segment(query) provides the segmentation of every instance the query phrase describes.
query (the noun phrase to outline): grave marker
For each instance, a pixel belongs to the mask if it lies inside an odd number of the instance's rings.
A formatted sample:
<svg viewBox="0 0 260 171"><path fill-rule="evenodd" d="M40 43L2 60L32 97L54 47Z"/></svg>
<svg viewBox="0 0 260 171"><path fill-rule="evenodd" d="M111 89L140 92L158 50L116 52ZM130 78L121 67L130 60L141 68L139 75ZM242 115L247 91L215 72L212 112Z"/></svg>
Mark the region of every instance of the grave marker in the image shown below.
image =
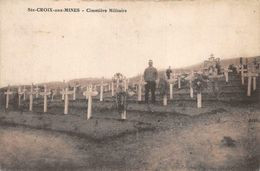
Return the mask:
<svg viewBox="0 0 260 171"><path fill-rule="evenodd" d="M171 78L171 79L168 80L169 86L170 99L172 100L173 98L173 86L176 80L176 79Z"/></svg>
<svg viewBox="0 0 260 171"><path fill-rule="evenodd" d="M103 99L104 85L104 77L103 77L101 82L100 89L100 100L102 103Z"/></svg>
<svg viewBox="0 0 260 171"><path fill-rule="evenodd" d="M92 96L94 96L98 95L98 92L96 91L92 91L92 86L90 86L89 90L88 90L84 92L83 93L84 97L85 95L87 100L88 98L88 105L87 116L87 120L91 118L92 114Z"/></svg>
<svg viewBox="0 0 260 171"><path fill-rule="evenodd" d="M178 89L182 88L181 87L181 76L179 74L177 78L178 80Z"/></svg>
<svg viewBox="0 0 260 171"><path fill-rule="evenodd" d="M255 78L258 76L258 73L249 72L245 74L245 77L248 77L248 83L247 92L247 96L251 96L252 81L252 78ZM256 88L256 78L255 80L253 84L255 84L254 87Z"/></svg>
<svg viewBox="0 0 260 171"><path fill-rule="evenodd" d="M121 73L118 73L114 74L114 75L112 79L112 96L116 95L113 93L115 93L114 90L114 81L116 84L116 91L119 87L120 82L123 80L123 75Z"/></svg>
<svg viewBox="0 0 260 171"><path fill-rule="evenodd" d="M40 95L42 95L44 98L44 113L48 112L47 111L47 95L48 97L51 93L52 92L47 92L47 87L48 86L44 85L44 92L41 92Z"/></svg>
<svg viewBox="0 0 260 171"><path fill-rule="evenodd" d="M22 92L20 85L18 88L18 105L20 108L21 104L21 97L24 93L25 94L24 88Z"/></svg>
<svg viewBox="0 0 260 171"><path fill-rule="evenodd" d="M192 86L192 82L194 79L194 71L190 71L192 72L188 75L190 76L185 77L187 78L185 79L189 81L190 93L190 97L193 98L194 96L194 91Z"/></svg>
<svg viewBox="0 0 260 171"><path fill-rule="evenodd" d="M65 92L64 90L62 93L64 96L64 114L68 114L69 99L69 96L67 95L70 95L74 93L74 91L69 91L68 88L65 88Z"/></svg>
<svg viewBox="0 0 260 171"><path fill-rule="evenodd" d="M238 69L239 72L241 72L241 80L243 86L244 84L244 75L245 73L244 72L248 70L246 69L244 69L244 65L240 65L241 68Z"/></svg>
<svg viewBox="0 0 260 171"><path fill-rule="evenodd" d="M203 82L204 82L202 76L198 75L200 76L196 76L196 79L194 79L194 83L193 85L197 93L197 108L201 108L202 106L202 98Z"/></svg>
<svg viewBox="0 0 260 171"><path fill-rule="evenodd" d="M253 91L257 90L256 89L256 79L259 74L257 71L257 66L256 57L253 63L251 63L250 68L247 69L250 69L251 72L254 73L252 77L253 81Z"/></svg>
<svg viewBox="0 0 260 171"><path fill-rule="evenodd" d="M54 99L54 97L57 93L57 90L55 88L53 91L52 89L51 97L51 101L55 100Z"/></svg>
<svg viewBox="0 0 260 171"><path fill-rule="evenodd" d="M190 81L190 97L193 98L194 97L194 93L192 85L192 81Z"/></svg>
<svg viewBox="0 0 260 171"><path fill-rule="evenodd" d="M173 85L174 84L170 83L170 99L173 99Z"/></svg>
<svg viewBox="0 0 260 171"><path fill-rule="evenodd" d="M64 88L66 85L65 80L63 80L63 85L64 83L63 87L64 86L62 90L62 92L65 92L65 88ZM62 95L62 100L66 99L65 98L65 95L63 93Z"/></svg>
<svg viewBox="0 0 260 171"><path fill-rule="evenodd" d="M138 83L138 101L142 101L142 86L146 84L145 80L144 82L142 77L142 75Z"/></svg>
<svg viewBox="0 0 260 171"><path fill-rule="evenodd" d="M253 91L257 90L256 89L256 79L258 75L254 75L256 76L253 76Z"/></svg>
<svg viewBox="0 0 260 171"><path fill-rule="evenodd" d="M233 71L227 68L225 68L224 71L225 79L228 84L229 80L229 72L231 72Z"/></svg>
<svg viewBox="0 0 260 171"><path fill-rule="evenodd" d="M118 90L117 88L116 99L117 109L120 115L121 115L121 119L125 120L126 119L127 109L127 96L128 92L123 90L123 86L121 85L120 85ZM132 93L128 94L131 96Z"/></svg>
<svg viewBox="0 0 260 171"><path fill-rule="evenodd" d="M194 72L192 71L191 73L189 82L190 86L190 97L193 98L194 96L193 92L195 91L193 91L192 82L194 78Z"/></svg>
<svg viewBox="0 0 260 171"><path fill-rule="evenodd" d="M33 83L31 86L31 89L29 93L28 92L29 96L29 111L32 111L33 109L33 96L35 93L33 90Z"/></svg>
<svg viewBox="0 0 260 171"><path fill-rule="evenodd" d="M73 89L73 99L75 102L76 98L76 86L74 86Z"/></svg>
<svg viewBox="0 0 260 171"><path fill-rule="evenodd" d="M13 93L14 92L10 91L10 87L8 84L8 89L7 90L4 94L6 95L6 109L8 109L9 105L9 95L12 95Z"/></svg>
<svg viewBox="0 0 260 171"><path fill-rule="evenodd" d="M75 102L76 98L76 92L78 87L81 87L79 86L81 85L77 84L73 86L73 99Z"/></svg>

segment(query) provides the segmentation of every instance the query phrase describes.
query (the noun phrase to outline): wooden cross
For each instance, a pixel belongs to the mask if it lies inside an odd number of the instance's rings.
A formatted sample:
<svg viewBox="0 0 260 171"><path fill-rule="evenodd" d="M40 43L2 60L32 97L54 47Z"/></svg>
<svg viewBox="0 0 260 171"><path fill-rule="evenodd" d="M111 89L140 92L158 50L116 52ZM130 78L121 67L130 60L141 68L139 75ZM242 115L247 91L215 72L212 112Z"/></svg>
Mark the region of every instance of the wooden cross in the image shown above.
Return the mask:
<svg viewBox="0 0 260 171"><path fill-rule="evenodd" d="M229 82L229 72L231 72L233 71L227 68L225 68L224 71L225 78L226 82Z"/></svg>
<svg viewBox="0 0 260 171"><path fill-rule="evenodd" d="M68 114L69 99L69 96L67 95L70 95L74 93L74 91L69 91L68 88L65 88L65 91L60 92L64 95L64 114Z"/></svg>
<svg viewBox="0 0 260 171"><path fill-rule="evenodd" d="M170 98L172 101L173 97L173 84L171 82L169 87L170 89Z"/></svg>
<svg viewBox="0 0 260 171"><path fill-rule="evenodd" d="M253 91L257 90L256 89L256 77L260 74L258 73L253 73L256 75L253 75Z"/></svg>
<svg viewBox="0 0 260 171"><path fill-rule="evenodd" d="M101 82L100 89L100 100L102 103L103 99L104 85L104 77L103 77Z"/></svg>
<svg viewBox="0 0 260 171"><path fill-rule="evenodd" d="M255 62L252 63L248 65L248 71L249 71L253 73L252 80L253 78L253 91L257 90L256 89L256 78L260 73L257 72L257 63L255 58Z"/></svg>
<svg viewBox="0 0 260 171"><path fill-rule="evenodd" d="M21 93L20 95L21 91L21 87L19 85L18 90L18 104L19 108L21 104Z"/></svg>
<svg viewBox="0 0 260 171"><path fill-rule="evenodd" d="M197 92L197 108L201 108L202 106L202 92L200 88ZM195 84L200 85L201 85L201 81L199 81Z"/></svg>
<svg viewBox="0 0 260 171"><path fill-rule="evenodd" d="M142 101L142 86L146 84L145 80L144 82L143 79L143 78L142 75L138 83L138 101Z"/></svg>
<svg viewBox="0 0 260 171"><path fill-rule="evenodd" d="M257 73L259 73L260 69L260 61L257 61L255 57L255 59L253 63L253 71Z"/></svg>
<svg viewBox="0 0 260 171"><path fill-rule="evenodd" d="M241 68L238 69L239 72L241 72L241 80L243 86L244 84L244 75L246 70L247 72L247 69L244 69L244 65L240 65Z"/></svg>
<svg viewBox="0 0 260 171"><path fill-rule="evenodd" d="M75 102L76 98L76 88L78 87L74 86L73 89L73 99Z"/></svg>
<svg viewBox="0 0 260 171"><path fill-rule="evenodd" d="M66 84L64 79L63 82L63 87L62 91L61 90L62 95L62 100L66 99L65 98L65 94L63 93L62 92L65 92L65 88Z"/></svg>
<svg viewBox="0 0 260 171"><path fill-rule="evenodd" d="M9 105L9 95L12 95L13 93L14 92L10 91L10 87L8 84L8 89L7 90L4 94L6 95L6 109L8 109Z"/></svg>
<svg viewBox="0 0 260 171"><path fill-rule="evenodd" d="M178 76L178 89L182 88L181 87L181 78L182 77Z"/></svg>
<svg viewBox="0 0 260 171"><path fill-rule="evenodd" d="M252 84L251 86L252 80L252 76L254 78L253 83L254 91L256 88L256 78L258 75L258 73L249 72L245 74L245 77L248 77L248 85L247 92L247 96L251 96L251 90Z"/></svg>
<svg viewBox="0 0 260 171"><path fill-rule="evenodd" d="M47 111L47 95L48 97L51 93L49 90L47 93L47 87L48 86L44 85L44 92L40 92L40 96L41 94L44 98L44 113L48 112Z"/></svg>
<svg viewBox="0 0 260 171"><path fill-rule="evenodd" d="M21 96L25 94L25 90L24 88L22 92L20 85L18 88L18 105L20 108L21 104Z"/></svg>
<svg viewBox="0 0 260 171"><path fill-rule="evenodd" d="M129 91L131 92L125 91L123 90L123 86L119 86L118 90L117 88L116 101L118 111L121 116L121 119L125 120L126 119L127 111L127 96L129 96L127 95L132 96L134 92Z"/></svg>
<svg viewBox="0 0 260 171"><path fill-rule="evenodd" d="M186 80L190 81L189 82L190 90L190 97L193 98L194 97L194 93L192 85L192 81L194 80L194 71L191 71L191 72L187 78L186 76Z"/></svg>
<svg viewBox="0 0 260 171"><path fill-rule="evenodd" d="M74 85L73 90L73 99L75 102L76 98L76 92L77 88L81 85Z"/></svg>
<svg viewBox="0 0 260 171"><path fill-rule="evenodd" d="M51 94L51 101L55 100L54 99L54 97L57 93L57 91L58 90L54 89Z"/></svg>
<svg viewBox="0 0 260 171"><path fill-rule="evenodd" d="M92 114L92 96L94 96L98 95L98 92L96 91L92 91L92 86L90 86L89 90L88 90L84 92L83 93L84 97L85 95L87 100L88 98L88 105L87 116L87 120L91 118Z"/></svg>
<svg viewBox="0 0 260 171"><path fill-rule="evenodd" d="M28 92L29 96L29 111L32 111L33 109L33 96L35 93L33 90L33 83L31 86L31 89L29 93Z"/></svg>

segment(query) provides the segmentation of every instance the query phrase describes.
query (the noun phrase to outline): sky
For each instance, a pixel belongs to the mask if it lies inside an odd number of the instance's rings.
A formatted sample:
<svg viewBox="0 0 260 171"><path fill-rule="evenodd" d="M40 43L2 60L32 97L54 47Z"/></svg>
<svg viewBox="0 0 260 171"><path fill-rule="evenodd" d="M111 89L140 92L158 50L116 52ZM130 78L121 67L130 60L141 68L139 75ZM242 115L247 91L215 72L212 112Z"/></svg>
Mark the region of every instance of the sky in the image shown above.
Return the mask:
<svg viewBox="0 0 260 171"><path fill-rule="evenodd" d="M260 1L230 0L209 1L205 0L191 1L110 1L106 2L92 1L76 1L60 0L56 1L46 0L22 0L18 1L12 0L0 0L0 87L17 84L25 84L65 80L90 77L103 77L110 78L117 72L121 72L124 76L130 77L143 72L147 66L149 58L154 61L154 66L159 69L166 69L169 65L173 68L179 68L199 63L207 59L211 53L222 59L237 57L260 56ZM78 13L28 12L27 8L79 8L83 10L87 8L97 9L101 8L106 9L112 8L127 9L127 13L90 13L82 12Z"/></svg>

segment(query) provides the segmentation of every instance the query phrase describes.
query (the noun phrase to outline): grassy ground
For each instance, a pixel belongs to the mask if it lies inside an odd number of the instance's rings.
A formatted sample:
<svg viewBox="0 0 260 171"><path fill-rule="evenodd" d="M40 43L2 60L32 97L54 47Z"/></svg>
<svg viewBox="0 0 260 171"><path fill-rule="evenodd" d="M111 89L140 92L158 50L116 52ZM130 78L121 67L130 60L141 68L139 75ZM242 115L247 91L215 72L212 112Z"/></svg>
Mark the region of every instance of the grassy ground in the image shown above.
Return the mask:
<svg viewBox="0 0 260 171"><path fill-rule="evenodd" d="M142 105L138 105L140 110L133 110L128 113L126 121L120 120L118 114L112 110L106 110L106 107L101 110L94 111L92 120L85 120L82 112L74 110L73 113L65 116L61 112L55 113L55 111L45 114L38 112L1 111L0 116L0 170L242 170L259 170L260 156L260 149L259 145L260 141L260 111L259 104L231 104L216 102L210 102L205 104L204 108L200 110L196 109L194 104L184 108L182 104L171 104L162 112L157 111L161 106L151 106L152 110L146 110L148 106Z"/></svg>

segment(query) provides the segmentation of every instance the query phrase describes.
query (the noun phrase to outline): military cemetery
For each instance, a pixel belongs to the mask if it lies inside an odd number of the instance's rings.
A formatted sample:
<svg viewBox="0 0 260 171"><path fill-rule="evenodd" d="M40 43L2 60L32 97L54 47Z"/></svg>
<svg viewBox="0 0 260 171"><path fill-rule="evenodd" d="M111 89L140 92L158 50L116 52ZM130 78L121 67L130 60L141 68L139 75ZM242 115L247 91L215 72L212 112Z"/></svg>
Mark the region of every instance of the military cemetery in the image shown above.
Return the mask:
<svg viewBox="0 0 260 171"><path fill-rule="evenodd" d="M120 73L116 73L112 79L101 78L98 82L91 82L83 85L75 83L71 86L69 82L63 81L60 87L52 87L50 90L46 84L26 85L11 85L1 89L1 105L4 106L6 111L26 111L44 113L53 111L57 114L75 114L78 110L82 110L82 113L88 113L85 119L89 119L94 115L95 111L102 111L106 109L119 111L119 118L123 119L127 119L126 115L127 111L151 111L151 104L156 110L156 106L161 107L156 111L160 112L175 112L174 107L179 103L188 104L199 109L204 107L209 102L242 102L244 101L259 102L259 62L256 64L245 64L246 58L240 58L240 63L235 63L235 70L231 70L229 66L233 66L233 63L228 66L220 66L221 58L215 58L212 53L209 58L204 61L201 69L189 69L182 72L172 73L169 80L164 80L165 76L162 76L163 79L159 81L155 92L156 100L156 104L145 103L144 91L146 84L142 75L135 78L127 78ZM172 111L167 108L172 105ZM62 105L64 110L57 110L62 108Z"/></svg>
<svg viewBox="0 0 260 171"><path fill-rule="evenodd" d="M74 115L68 108L75 108L76 111L78 105L85 106L83 110L87 110L87 120L92 116L92 106L94 106L94 110L102 110L103 107L118 110L119 102L124 106L136 106L135 110L146 111L151 109L145 107L152 105L144 103L144 92L146 84L142 75L135 78L127 78L120 73L116 73L111 80L102 78L97 82L90 82L84 85L73 83L73 86L69 85L70 83L63 81L60 87L54 87L50 90L46 84L29 85L11 85L1 89L1 105L4 105L6 110L10 111L15 110L32 111L45 113L52 110L52 105L57 106L64 106L64 112L55 112ZM168 111L166 106L174 106L177 102L188 103L196 103L196 108L203 108L204 102L215 101L229 102L232 101L259 101L259 66L259 62L256 64L244 64L245 58L240 59L241 63L237 64L234 71L227 66L220 66L221 58L215 58L212 53L209 59L205 60L201 70L186 69L185 72L173 73L170 79L160 87L160 82L157 86L156 95L156 102L155 106L165 106L165 109L160 107L160 112ZM122 100L117 100L118 91L129 94L118 98ZM124 111L131 110L130 108L125 108ZM88 104L86 104L85 99L87 99Z"/></svg>
<svg viewBox="0 0 260 171"><path fill-rule="evenodd" d="M159 71L159 77L156 82L155 97L155 104L150 101L146 102L145 91L147 84L143 74L128 78L121 73L117 73L110 79L103 77L94 81L90 81L86 84L81 84L77 82L64 81L57 86L53 86L49 87L47 83L40 83L28 85L10 85L1 89L1 106L3 112L1 122L6 122L21 125L21 121L25 122L25 125L36 128L53 129L58 131L73 132L90 136L94 135L96 139L104 138L108 132L112 136L116 136L119 132L114 132L112 127L107 124L119 122L120 126L116 126L123 134L126 128L136 132L136 136L140 134L142 130L156 129L157 125L151 126L147 125L145 119L138 120L142 113L156 114L159 118L166 115L173 116L189 112L189 115L193 117L216 110L224 110L223 108L211 109L212 106L218 105L223 106L241 103L252 104L259 104L260 90L260 80L259 57L255 58L257 62L245 64L246 58L237 58L235 63L229 63L221 66L221 58L215 58L212 54L210 57L203 62L200 68L184 68L181 70L173 70L168 80L166 78L164 70ZM57 121L48 122L49 126L40 124L39 118L45 117L50 119L59 116L66 124ZM129 123L141 123L138 129L129 127ZM37 116L33 121L25 117L27 115ZM98 134L94 133L97 125L104 128L98 130ZM8 114L13 112L19 112L13 116ZM135 117L136 113L139 113L139 117ZM84 123L84 126L77 125ZM76 130L71 129L75 126ZM20 113L26 113L21 116Z"/></svg>
<svg viewBox="0 0 260 171"><path fill-rule="evenodd" d="M0 152L0 171L214 171L260 171L260 15L260 0L176 1L121 1L72 1L44 0L38 1L28 0L19 2L4 0L0 2Z"/></svg>

